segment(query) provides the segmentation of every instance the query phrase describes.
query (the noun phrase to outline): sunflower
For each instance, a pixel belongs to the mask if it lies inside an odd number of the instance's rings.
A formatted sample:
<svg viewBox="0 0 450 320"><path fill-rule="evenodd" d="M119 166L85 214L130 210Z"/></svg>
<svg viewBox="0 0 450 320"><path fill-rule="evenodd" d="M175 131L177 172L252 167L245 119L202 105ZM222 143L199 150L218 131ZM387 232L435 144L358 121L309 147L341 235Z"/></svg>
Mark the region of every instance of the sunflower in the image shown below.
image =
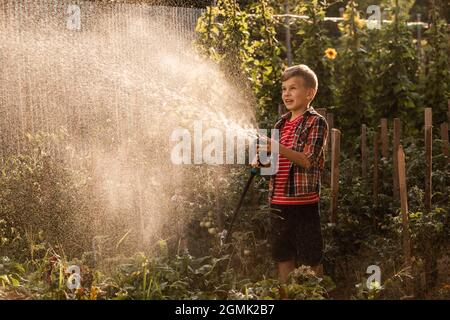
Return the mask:
<svg viewBox="0 0 450 320"><path fill-rule="evenodd" d="M333 48L327 48L325 51L325 55L328 59L333 60L336 58L337 54L336 50Z"/></svg>

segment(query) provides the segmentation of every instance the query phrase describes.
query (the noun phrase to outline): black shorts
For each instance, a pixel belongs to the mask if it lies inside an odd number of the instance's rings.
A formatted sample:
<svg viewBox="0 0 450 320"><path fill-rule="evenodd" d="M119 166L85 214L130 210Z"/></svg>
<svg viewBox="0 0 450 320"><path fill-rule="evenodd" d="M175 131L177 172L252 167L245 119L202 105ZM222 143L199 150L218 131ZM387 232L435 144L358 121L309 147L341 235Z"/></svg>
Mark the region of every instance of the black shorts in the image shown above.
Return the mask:
<svg viewBox="0 0 450 320"><path fill-rule="evenodd" d="M271 234L272 256L276 262L280 262L294 260L300 265L316 266L321 262L323 255L323 241L320 222L320 210L319 203L304 205L283 205L271 204Z"/></svg>

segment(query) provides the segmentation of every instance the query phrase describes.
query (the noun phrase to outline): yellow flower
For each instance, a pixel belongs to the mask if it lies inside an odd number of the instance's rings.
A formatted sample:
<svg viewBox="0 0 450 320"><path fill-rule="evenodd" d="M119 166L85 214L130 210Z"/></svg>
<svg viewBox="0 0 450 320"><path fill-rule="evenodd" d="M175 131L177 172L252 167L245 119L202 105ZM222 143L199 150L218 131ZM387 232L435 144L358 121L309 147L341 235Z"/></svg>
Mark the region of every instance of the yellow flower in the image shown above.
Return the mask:
<svg viewBox="0 0 450 320"><path fill-rule="evenodd" d="M325 55L328 59L333 60L336 58L337 54L336 50L333 48L327 48L325 51Z"/></svg>
<svg viewBox="0 0 450 320"><path fill-rule="evenodd" d="M90 290L89 300L97 300L97 297L100 290L98 287L94 286L92 286Z"/></svg>
<svg viewBox="0 0 450 320"><path fill-rule="evenodd" d="M356 26L360 29L362 29L365 25L365 21L361 19L360 20L359 13L353 14L353 20ZM352 15L349 13L344 13L342 17L344 21L350 21L352 17Z"/></svg>
<svg viewBox="0 0 450 320"><path fill-rule="evenodd" d="M356 16L354 20L355 23L358 28L361 29L365 26L365 24L364 20L360 19L359 16Z"/></svg>

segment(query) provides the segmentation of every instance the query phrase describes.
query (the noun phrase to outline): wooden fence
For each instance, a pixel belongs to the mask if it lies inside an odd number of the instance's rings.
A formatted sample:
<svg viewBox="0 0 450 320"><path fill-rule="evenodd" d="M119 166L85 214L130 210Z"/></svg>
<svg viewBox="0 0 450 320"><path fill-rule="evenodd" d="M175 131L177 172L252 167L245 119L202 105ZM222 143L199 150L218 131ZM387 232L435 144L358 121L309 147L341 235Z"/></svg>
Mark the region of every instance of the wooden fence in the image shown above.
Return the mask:
<svg viewBox="0 0 450 320"><path fill-rule="evenodd" d="M400 118L394 118L392 132L392 148L393 170L392 174L383 171L384 177L392 177L392 193L394 200L399 201L400 210L402 218L402 248L404 255L404 265L410 272L412 268L411 251L411 239L409 221L407 190L406 163L404 149L401 143L401 122ZM331 175L327 177L328 172L324 172L325 184L329 184L331 188L330 210L329 221L336 226L338 222L339 178L340 130L333 128L333 124L329 122L331 141L331 146L325 149L331 148L330 167ZM380 157L389 158L389 134L388 119L381 118L379 129L374 130L373 139L373 173L372 177L373 207L377 209L379 205L380 179ZM424 108L424 144L425 158L424 201L425 213L429 213L432 208L432 157L433 131L432 108ZM364 181L367 177L368 163L367 126L362 123L361 130L361 175ZM450 162L449 151L449 145L448 122L439 123L440 133L441 152ZM425 267L426 271L425 286L429 287L433 282L432 274L436 261L425 261ZM414 295L414 290L411 280L407 278L406 283L407 294ZM326 108L319 108L319 113L332 119L332 114L326 112ZM449 99L448 114L450 120L450 101ZM432 244L428 243L428 247L432 248Z"/></svg>

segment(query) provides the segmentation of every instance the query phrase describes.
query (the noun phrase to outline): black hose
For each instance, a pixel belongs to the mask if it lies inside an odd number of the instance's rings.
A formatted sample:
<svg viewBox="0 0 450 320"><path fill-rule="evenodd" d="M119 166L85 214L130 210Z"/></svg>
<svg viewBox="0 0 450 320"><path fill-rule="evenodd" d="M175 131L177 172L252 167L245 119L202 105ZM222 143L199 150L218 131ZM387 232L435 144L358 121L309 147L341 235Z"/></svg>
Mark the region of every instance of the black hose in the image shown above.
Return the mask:
<svg viewBox="0 0 450 320"><path fill-rule="evenodd" d="M244 188L238 203L234 211L234 213L230 226L227 231L225 240L223 244L224 245L228 243L234 224L241 207L246 194L251 184L253 179L256 175L257 173L257 169L252 167L249 178Z"/></svg>

